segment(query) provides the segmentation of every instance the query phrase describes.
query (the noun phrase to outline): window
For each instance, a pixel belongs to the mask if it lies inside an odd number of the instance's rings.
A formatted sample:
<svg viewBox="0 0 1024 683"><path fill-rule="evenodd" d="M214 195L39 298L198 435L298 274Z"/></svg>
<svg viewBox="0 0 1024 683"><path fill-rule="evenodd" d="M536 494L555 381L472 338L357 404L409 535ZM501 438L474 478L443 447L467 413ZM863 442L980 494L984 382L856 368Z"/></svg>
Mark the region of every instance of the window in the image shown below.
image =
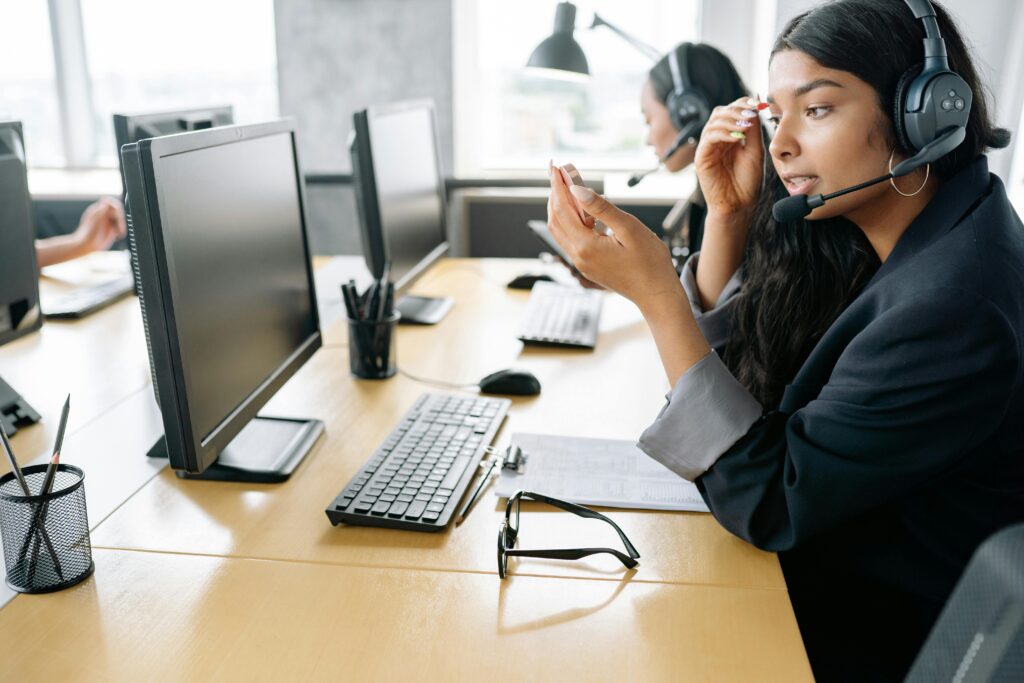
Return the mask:
<svg viewBox="0 0 1024 683"><path fill-rule="evenodd" d="M23 121L28 159L32 167L115 167L117 163L111 119L112 112L138 113L231 104L240 123L277 117L278 105L273 0L176 0L173 4L159 0L68 0L48 3L41 0L0 0L0 19L8 29L0 43L0 116ZM51 22L62 38L54 44Z"/></svg>
<svg viewBox="0 0 1024 683"><path fill-rule="evenodd" d="M0 21L6 29L0 39L0 120L7 119L19 120L23 123L26 151L29 163L36 166L61 166L64 161L50 27L46 2L18 0L0 0Z"/></svg>
<svg viewBox="0 0 1024 683"><path fill-rule="evenodd" d="M578 0L575 37L586 54L592 77L586 82L559 81L531 75L523 69L533 49L553 31L556 1L498 3L487 0L454 0L454 97L456 172L460 175L541 171L552 156L589 169L622 170L651 166L654 155L644 145L646 130L640 108L640 92L652 61L607 28L588 29L595 11L609 22L665 53L680 42L697 40L700 0L636 0L628 5L610 0Z"/></svg>
<svg viewBox="0 0 1024 683"><path fill-rule="evenodd" d="M274 119L278 112L273 0L176 0L172 3L155 0L80 0L92 94L96 165L117 166L111 114L183 109L225 104L233 106L236 122Z"/></svg>

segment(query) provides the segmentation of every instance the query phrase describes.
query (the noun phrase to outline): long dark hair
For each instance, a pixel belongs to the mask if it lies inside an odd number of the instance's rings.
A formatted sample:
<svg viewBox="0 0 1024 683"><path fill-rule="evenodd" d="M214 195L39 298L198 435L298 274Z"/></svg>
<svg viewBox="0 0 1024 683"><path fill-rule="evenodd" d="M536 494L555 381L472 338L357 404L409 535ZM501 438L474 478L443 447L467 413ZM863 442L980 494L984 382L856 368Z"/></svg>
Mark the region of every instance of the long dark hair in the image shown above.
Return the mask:
<svg viewBox="0 0 1024 683"><path fill-rule="evenodd" d="M734 309L732 341L724 351L724 360L736 376L766 408L777 408L785 389L823 334L869 280L879 265L878 257L859 228L845 218L777 223L771 216L771 204L788 195L766 153L764 189L756 207L744 261L744 283ZM772 56L783 50L800 50L826 68L850 72L873 87L888 124L886 135L892 146L898 147L893 126L895 90L901 75L922 64L924 29L904 3L892 0L839 0L800 14L789 22L773 45ZM943 181L953 176L989 148L1006 147L1010 132L992 125L984 90L962 36L946 11L934 1L939 27L946 44L950 68L960 74L975 93L965 140L956 150L933 164L933 171Z"/></svg>

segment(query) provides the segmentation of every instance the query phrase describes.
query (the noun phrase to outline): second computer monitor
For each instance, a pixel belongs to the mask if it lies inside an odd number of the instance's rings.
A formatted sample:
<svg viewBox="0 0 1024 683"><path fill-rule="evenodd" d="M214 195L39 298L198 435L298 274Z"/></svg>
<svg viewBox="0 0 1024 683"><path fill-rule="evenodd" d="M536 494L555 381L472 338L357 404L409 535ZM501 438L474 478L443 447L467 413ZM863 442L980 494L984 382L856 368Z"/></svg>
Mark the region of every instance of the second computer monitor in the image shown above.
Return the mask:
<svg viewBox="0 0 1024 683"><path fill-rule="evenodd" d="M130 234L142 285L141 305L155 390L163 417L164 437L152 453L165 453L182 476L268 482L285 480L312 445L324 426L317 420L289 420L256 415L259 410L322 344L306 226L303 178L297 161L294 126L289 120L146 139L123 147L122 158L131 199Z"/></svg>
<svg viewBox="0 0 1024 683"><path fill-rule="evenodd" d="M134 114L113 114L113 122L116 146L116 157L120 167L121 157L121 149L124 145L137 142L144 139L161 137L167 135L234 124L232 106L216 106L183 110ZM124 175L122 170L122 188L124 188Z"/></svg>
<svg viewBox="0 0 1024 683"><path fill-rule="evenodd" d="M433 104L428 101L412 101L372 107L355 113L353 119L353 135L350 146L367 265L375 276L383 274L385 261L390 264L390 277L398 294L404 294L420 275L447 252L445 184L440 165ZM452 305L451 300L404 296L397 304L404 322L430 323L439 321Z"/></svg>

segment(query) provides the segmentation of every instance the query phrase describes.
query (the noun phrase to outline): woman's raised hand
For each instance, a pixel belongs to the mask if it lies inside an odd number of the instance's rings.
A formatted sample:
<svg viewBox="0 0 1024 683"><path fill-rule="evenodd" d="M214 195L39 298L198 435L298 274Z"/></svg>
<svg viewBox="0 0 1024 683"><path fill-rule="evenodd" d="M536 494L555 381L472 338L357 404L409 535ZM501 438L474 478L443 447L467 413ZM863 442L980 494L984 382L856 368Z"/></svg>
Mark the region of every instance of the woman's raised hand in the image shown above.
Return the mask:
<svg viewBox="0 0 1024 683"><path fill-rule="evenodd" d="M548 204L548 226L552 235L569 256L576 267L588 280L615 291L636 303L642 310L670 297L685 297L666 245L640 221L587 188L575 185L570 188L557 168L549 168L551 187ZM599 234L592 229L589 221L583 222L576 208L578 204L591 217L599 219L613 231L611 236Z"/></svg>
<svg viewBox="0 0 1024 683"><path fill-rule="evenodd" d="M767 106L752 98L743 97L728 105L715 107L701 134L695 157L695 167L709 212L725 217L751 213L761 190L763 171L764 151L758 110Z"/></svg>

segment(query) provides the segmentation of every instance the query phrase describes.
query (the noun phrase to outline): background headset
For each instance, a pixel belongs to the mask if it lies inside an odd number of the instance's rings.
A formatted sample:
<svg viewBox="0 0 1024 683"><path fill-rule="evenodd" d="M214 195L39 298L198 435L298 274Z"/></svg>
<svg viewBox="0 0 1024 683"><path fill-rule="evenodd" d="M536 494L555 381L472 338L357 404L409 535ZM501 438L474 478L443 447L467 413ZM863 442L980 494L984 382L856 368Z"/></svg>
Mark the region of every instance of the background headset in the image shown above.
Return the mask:
<svg viewBox="0 0 1024 683"><path fill-rule="evenodd" d="M681 48L671 51L669 55L669 64L673 82L673 90L667 95L666 104L672 124L678 132L679 144L699 137L700 133L710 116L712 109L705 94L690 82L688 67L691 43L684 43Z"/></svg>
<svg viewBox="0 0 1024 683"><path fill-rule="evenodd" d="M914 66L902 75L897 85L893 103L894 126L898 143L913 156L892 167L888 174L824 195L794 195L776 202L772 214L778 222L790 222L804 217L828 200L907 174L948 154L964 141L973 98L970 88L963 78L949 68L946 47L940 33L935 10L929 0L904 0L905 4L922 23L925 31L923 63Z"/></svg>
<svg viewBox="0 0 1024 683"><path fill-rule="evenodd" d="M696 142L709 118L712 109L706 96L702 91L691 84L688 69L688 54L691 47L691 43L683 43L680 49L672 50L669 54L669 64L673 82L673 89L668 95L665 103L668 110L671 122L678 134L673 143L659 159L659 165L649 170L635 174L628 179L627 186L633 187L649 174L654 172L685 144L692 140ZM678 56L678 52L682 52L682 63Z"/></svg>

